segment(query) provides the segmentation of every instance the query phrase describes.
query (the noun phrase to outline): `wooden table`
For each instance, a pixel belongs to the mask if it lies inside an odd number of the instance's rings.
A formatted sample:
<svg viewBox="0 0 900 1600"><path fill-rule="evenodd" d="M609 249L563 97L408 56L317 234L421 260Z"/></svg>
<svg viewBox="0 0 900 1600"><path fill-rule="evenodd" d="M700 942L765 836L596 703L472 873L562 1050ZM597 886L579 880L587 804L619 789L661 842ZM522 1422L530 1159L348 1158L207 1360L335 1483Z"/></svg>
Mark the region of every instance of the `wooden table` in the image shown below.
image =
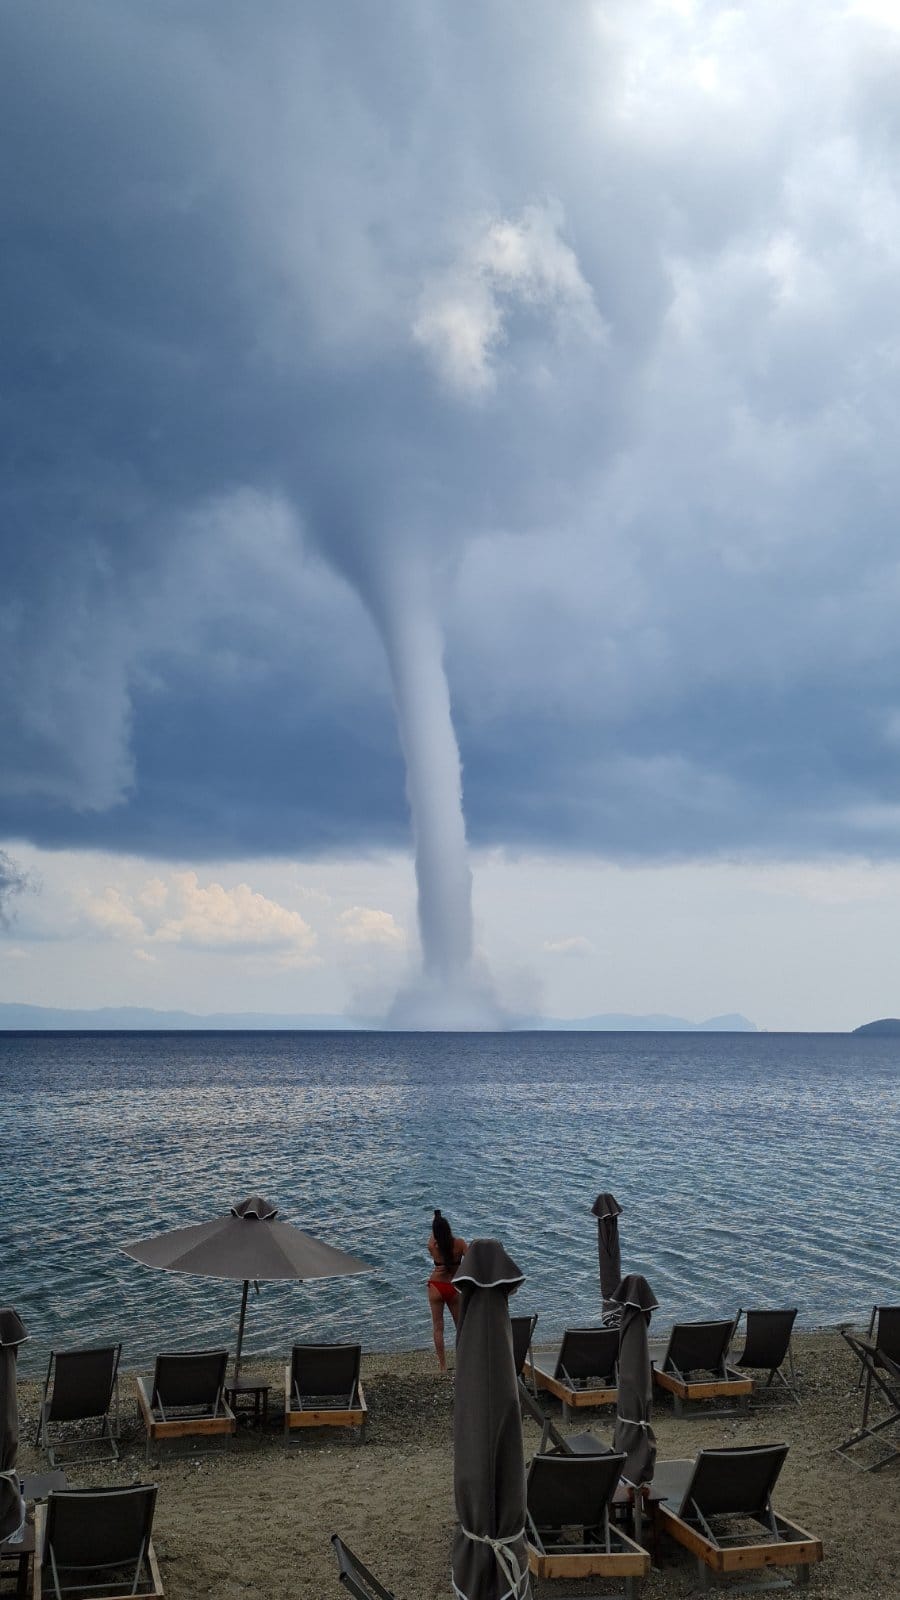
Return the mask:
<svg viewBox="0 0 900 1600"><path fill-rule="evenodd" d="M237 1417L241 1409L248 1425L265 1427L268 1421L269 1392L272 1385L268 1380L254 1376L248 1376L225 1384L224 1388L225 1398ZM250 1395L253 1399L252 1419L248 1407L238 1408L238 1397Z"/></svg>

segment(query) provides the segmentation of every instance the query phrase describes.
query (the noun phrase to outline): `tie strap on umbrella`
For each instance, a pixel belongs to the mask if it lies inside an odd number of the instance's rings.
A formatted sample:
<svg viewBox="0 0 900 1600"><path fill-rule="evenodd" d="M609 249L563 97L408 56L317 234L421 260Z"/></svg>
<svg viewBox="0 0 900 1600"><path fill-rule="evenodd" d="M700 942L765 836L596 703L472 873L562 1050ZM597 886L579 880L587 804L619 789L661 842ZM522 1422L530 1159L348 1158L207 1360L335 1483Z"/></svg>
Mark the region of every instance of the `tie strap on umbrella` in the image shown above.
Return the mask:
<svg viewBox="0 0 900 1600"><path fill-rule="evenodd" d="M21 1492L20 1480L18 1474L15 1470L5 1471L0 1471L0 1481L8 1482L18 1498L20 1519L17 1527L10 1533L5 1536L5 1542L16 1543L21 1537L26 1518L26 1504Z"/></svg>
<svg viewBox="0 0 900 1600"><path fill-rule="evenodd" d="M526 1536L524 1526L518 1532L508 1536L490 1536L477 1534L460 1525L460 1530L465 1537L473 1542L487 1545L493 1552L499 1568L510 1586L499 1600L525 1600L528 1590L528 1567L520 1568L513 1546ZM458 1587L451 1576L452 1585L458 1600L469 1600Z"/></svg>

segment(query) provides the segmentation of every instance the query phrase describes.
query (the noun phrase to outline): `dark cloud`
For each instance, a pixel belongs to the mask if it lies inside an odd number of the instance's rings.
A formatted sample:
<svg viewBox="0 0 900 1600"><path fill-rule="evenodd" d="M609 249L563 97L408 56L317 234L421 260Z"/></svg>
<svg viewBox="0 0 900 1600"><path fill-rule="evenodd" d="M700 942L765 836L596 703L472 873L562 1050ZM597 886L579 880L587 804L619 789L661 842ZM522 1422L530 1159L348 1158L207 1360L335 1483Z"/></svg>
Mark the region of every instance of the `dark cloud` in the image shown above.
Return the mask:
<svg viewBox="0 0 900 1600"><path fill-rule="evenodd" d="M0 835L189 856L370 848L406 838L403 772L380 645L349 578L425 553L440 588L472 839L648 856L723 851L896 851L900 694L896 337L898 38L832 7L695 17L630 3L608 7L407 5L310 8L216 4L124 4L7 8L0 68L0 167L8 243L0 259L3 390ZM485 261L491 228L505 221L525 243L536 217L530 277Z"/></svg>

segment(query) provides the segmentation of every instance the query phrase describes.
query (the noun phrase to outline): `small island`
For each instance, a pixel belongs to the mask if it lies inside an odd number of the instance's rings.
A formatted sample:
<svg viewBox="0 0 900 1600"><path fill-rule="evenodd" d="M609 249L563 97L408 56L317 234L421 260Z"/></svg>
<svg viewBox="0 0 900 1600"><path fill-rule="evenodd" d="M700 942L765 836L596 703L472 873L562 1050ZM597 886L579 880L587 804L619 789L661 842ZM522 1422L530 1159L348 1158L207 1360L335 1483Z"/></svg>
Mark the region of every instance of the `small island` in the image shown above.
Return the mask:
<svg viewBox="0 0 900 1600"><path fill-rule="evenodd" d="M900 1018L885 1018L864 1024L852 1030L854 1034L885 1037L900 1036Z"/></svg>

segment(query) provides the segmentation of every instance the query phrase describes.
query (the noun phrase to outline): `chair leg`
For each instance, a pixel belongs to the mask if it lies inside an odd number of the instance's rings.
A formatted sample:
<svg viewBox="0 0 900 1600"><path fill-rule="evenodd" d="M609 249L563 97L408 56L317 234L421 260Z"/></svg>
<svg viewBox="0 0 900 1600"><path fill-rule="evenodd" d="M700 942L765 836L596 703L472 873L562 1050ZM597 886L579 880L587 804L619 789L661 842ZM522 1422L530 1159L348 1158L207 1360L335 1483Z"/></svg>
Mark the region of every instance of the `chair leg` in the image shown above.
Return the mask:
<svg viewBox="0 0 900 1600"><path fill-rule="evenodd" d="M795 1579L797 1586L805 1586L809 1584L810 1570L809 1564L804 1563L797 1566Z"/></svg>

